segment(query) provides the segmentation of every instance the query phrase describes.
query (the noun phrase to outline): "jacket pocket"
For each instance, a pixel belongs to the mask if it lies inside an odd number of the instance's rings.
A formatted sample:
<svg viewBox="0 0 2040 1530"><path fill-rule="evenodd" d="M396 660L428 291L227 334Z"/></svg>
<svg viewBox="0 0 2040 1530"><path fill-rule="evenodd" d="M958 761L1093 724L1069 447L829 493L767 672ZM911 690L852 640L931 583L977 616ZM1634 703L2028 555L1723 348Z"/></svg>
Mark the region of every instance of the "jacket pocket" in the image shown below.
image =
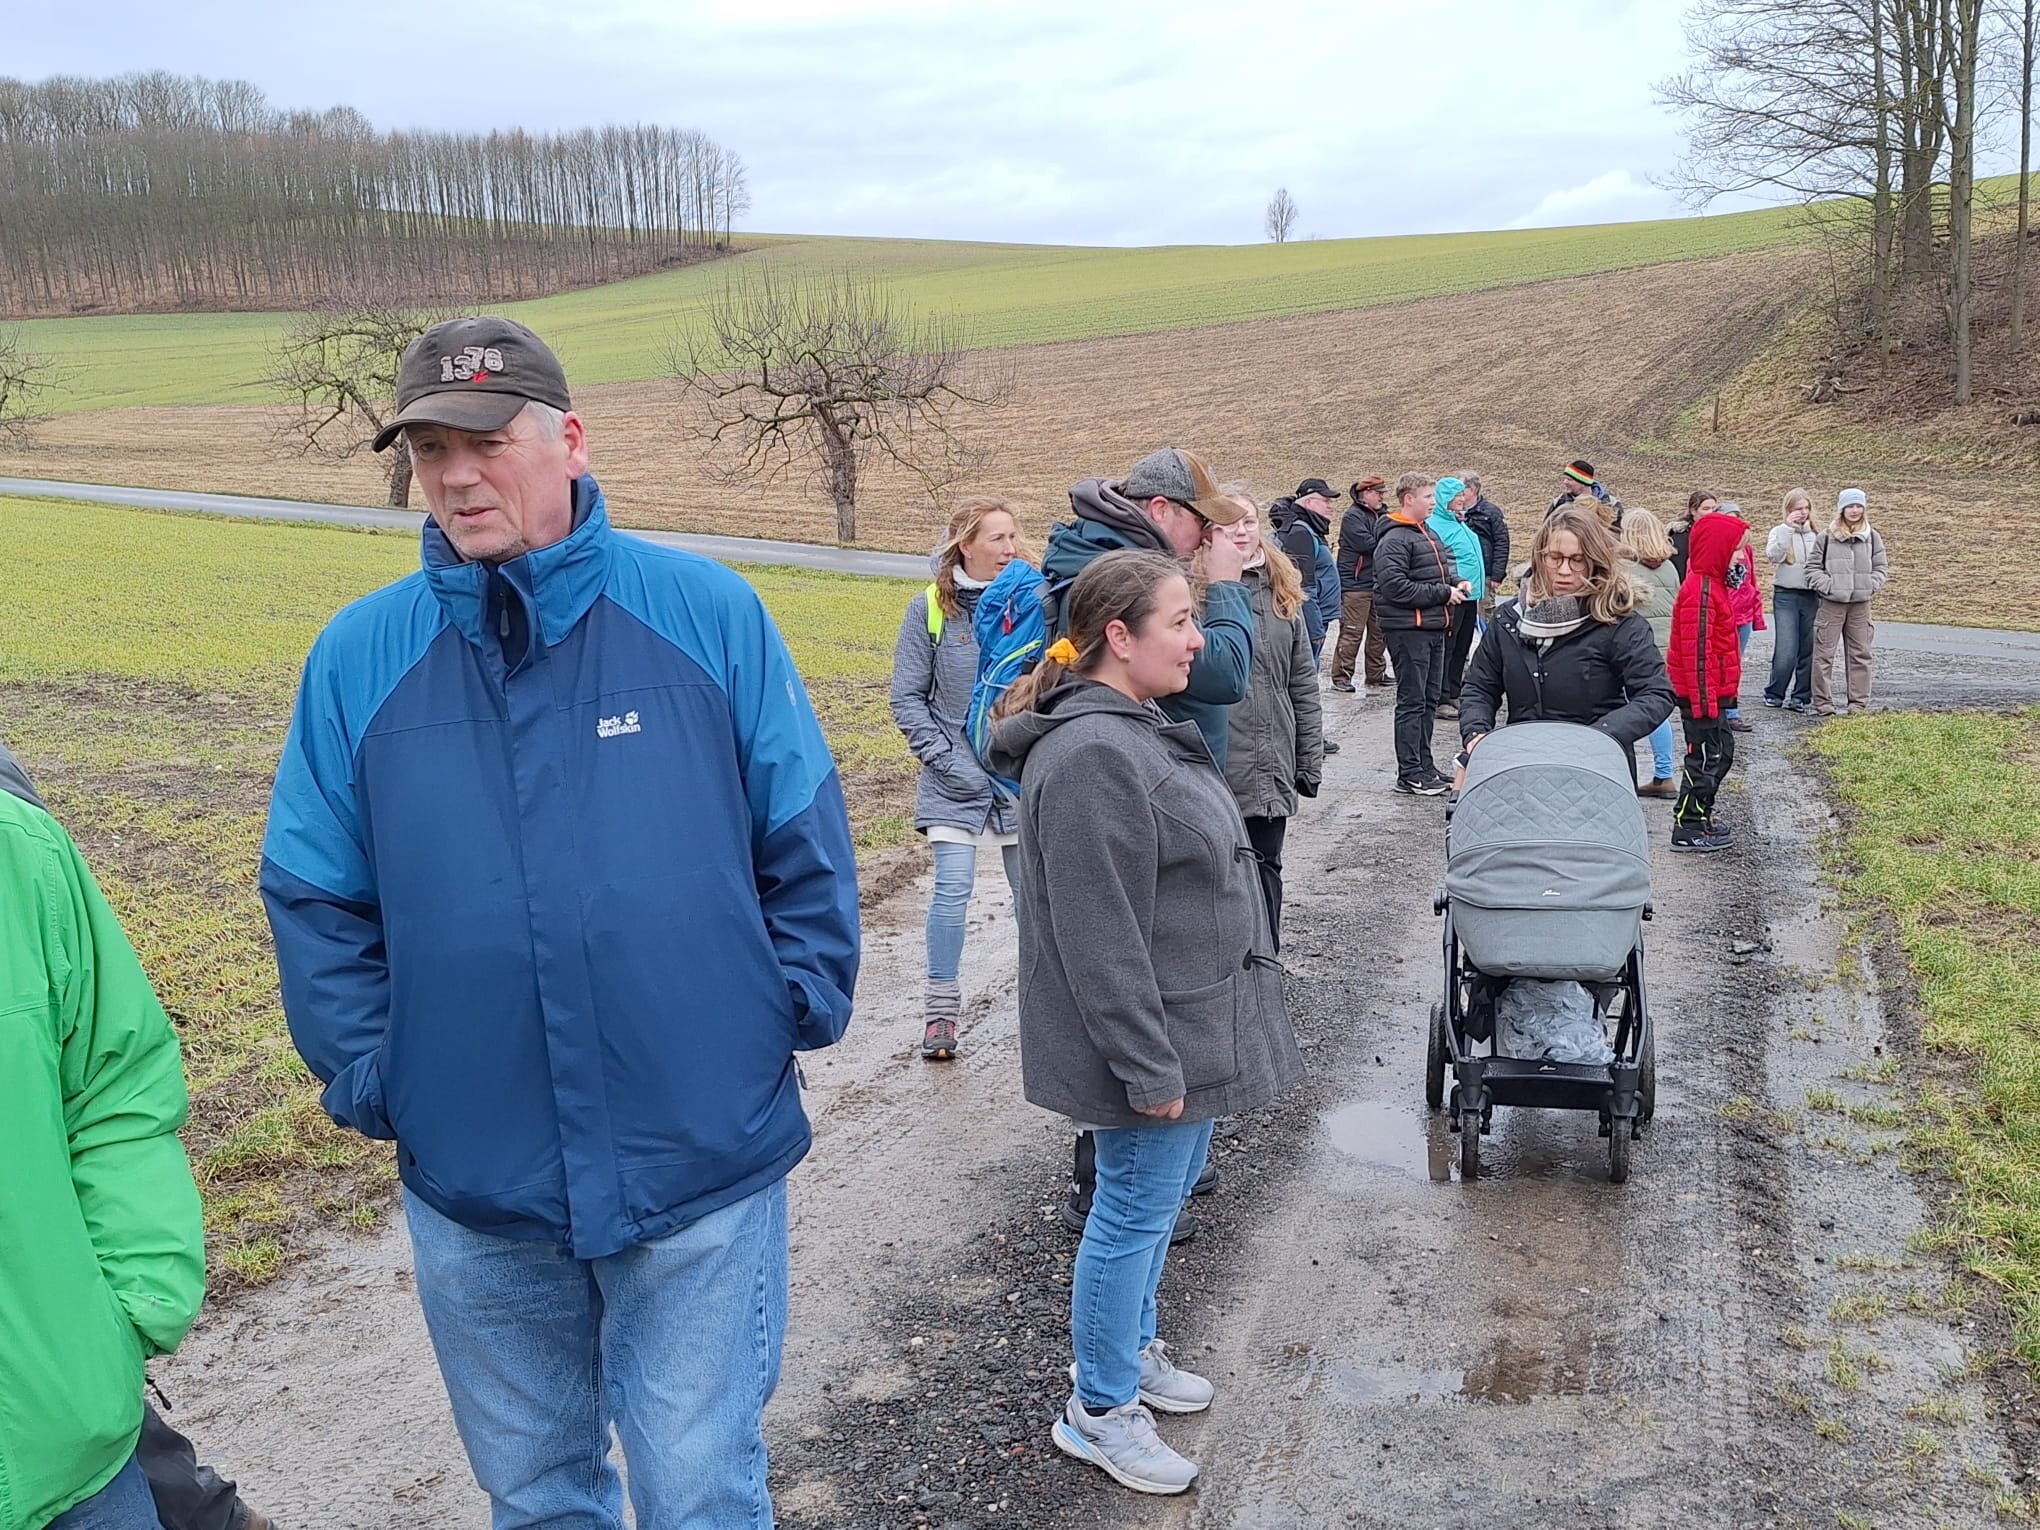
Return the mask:
<svg viewBox="0 0 2040 1530"><path fill-rule="evenodd" d="M1230 975L1214 983L1190 990L1161 993L1166 1031L1182 1072L1186 1095L1226 1084L1238 1077L1239 1014L1242 992L1238 976Z"/></svg>

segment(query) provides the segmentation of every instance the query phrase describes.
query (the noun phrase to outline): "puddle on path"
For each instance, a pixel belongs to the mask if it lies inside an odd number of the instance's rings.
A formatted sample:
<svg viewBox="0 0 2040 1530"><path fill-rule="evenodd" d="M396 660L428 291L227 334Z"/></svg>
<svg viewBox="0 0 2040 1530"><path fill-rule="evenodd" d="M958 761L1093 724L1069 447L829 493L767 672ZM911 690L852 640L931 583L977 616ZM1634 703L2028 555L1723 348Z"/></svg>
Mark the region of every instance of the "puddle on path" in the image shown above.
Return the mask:
<svg viewBox="0 0 2040 1530"><path fill-rule="evenodd" d="M1444 1119L1408 1106L1361 1100L1344 1105L1324 1115L1322 1121L1329 1140L1340 1153L1360 1164L1443 1182L1450 1179L1457 1147Z"/></svg>
<svg viewBox="0 0 2040 1530"><path fill-rule="evenodd" d="M1420 1401L1459 1401L1519 1405L1539 1398L1582 1395L1589 1390L1590 1366L1585 1350L1565 1340L1548 1346L1520 1337L1504 1337L1484 1344L1472 1365L1464 1370L1447 1366L1405 1366L1365 1367L1348 1363L1333 1363L1326 1372L1331 1387L1341 1401L1364 1408Z"/></svg>

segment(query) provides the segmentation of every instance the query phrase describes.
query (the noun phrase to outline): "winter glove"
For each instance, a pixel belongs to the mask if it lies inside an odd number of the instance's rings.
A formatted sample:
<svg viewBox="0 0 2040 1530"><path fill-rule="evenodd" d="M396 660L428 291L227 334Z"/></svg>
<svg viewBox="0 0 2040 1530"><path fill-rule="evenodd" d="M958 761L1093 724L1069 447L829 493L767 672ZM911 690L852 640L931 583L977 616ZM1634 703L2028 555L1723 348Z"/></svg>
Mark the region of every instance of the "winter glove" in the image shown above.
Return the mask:
<svg viewBox="0 0 2040 1530"><path fill-rule="evenodd" d="M1316 798L1319 794L1322 779L1315 777L1299 776L1295 782L1295 788L1302 797L1309 798Z"/></svg>

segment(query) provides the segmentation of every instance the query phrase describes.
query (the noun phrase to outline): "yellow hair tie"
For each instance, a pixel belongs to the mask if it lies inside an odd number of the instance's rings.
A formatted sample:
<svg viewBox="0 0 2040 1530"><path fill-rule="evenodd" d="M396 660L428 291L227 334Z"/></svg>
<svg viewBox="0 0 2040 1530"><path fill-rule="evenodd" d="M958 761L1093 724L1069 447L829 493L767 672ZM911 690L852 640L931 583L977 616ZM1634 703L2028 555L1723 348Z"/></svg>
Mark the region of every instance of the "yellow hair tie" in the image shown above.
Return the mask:
<svg viewBox="0 0 2040 1530"><path fill-rule="evenodd" d="M1062 637L1048 647L1044 655L1046 659L1051 660L1065 667L1073 666L1079 657L1079 651L1067 637Z"/></svg>

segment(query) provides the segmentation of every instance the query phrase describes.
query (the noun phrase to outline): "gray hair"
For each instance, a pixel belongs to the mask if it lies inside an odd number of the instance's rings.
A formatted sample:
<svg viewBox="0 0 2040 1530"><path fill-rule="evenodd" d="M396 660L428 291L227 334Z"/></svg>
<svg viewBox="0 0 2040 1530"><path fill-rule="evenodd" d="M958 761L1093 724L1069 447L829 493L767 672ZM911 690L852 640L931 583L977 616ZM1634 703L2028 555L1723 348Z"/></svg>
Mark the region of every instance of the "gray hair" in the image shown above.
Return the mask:
<svg viewBox="0 0 2040 1530"><path fill-rule="evenodd" d="M1482 479L1477 472L1470 470L1462 470L1458 475L1466 486L1477 491L1482 487Z"/></svg>
<svg viewBox="0 0 2040 1530"><path fill-rule="evenodd" d="M520 413L530 419L546 440L559 440L563 433L565 412L538 400L529 400Z"/></svg>

